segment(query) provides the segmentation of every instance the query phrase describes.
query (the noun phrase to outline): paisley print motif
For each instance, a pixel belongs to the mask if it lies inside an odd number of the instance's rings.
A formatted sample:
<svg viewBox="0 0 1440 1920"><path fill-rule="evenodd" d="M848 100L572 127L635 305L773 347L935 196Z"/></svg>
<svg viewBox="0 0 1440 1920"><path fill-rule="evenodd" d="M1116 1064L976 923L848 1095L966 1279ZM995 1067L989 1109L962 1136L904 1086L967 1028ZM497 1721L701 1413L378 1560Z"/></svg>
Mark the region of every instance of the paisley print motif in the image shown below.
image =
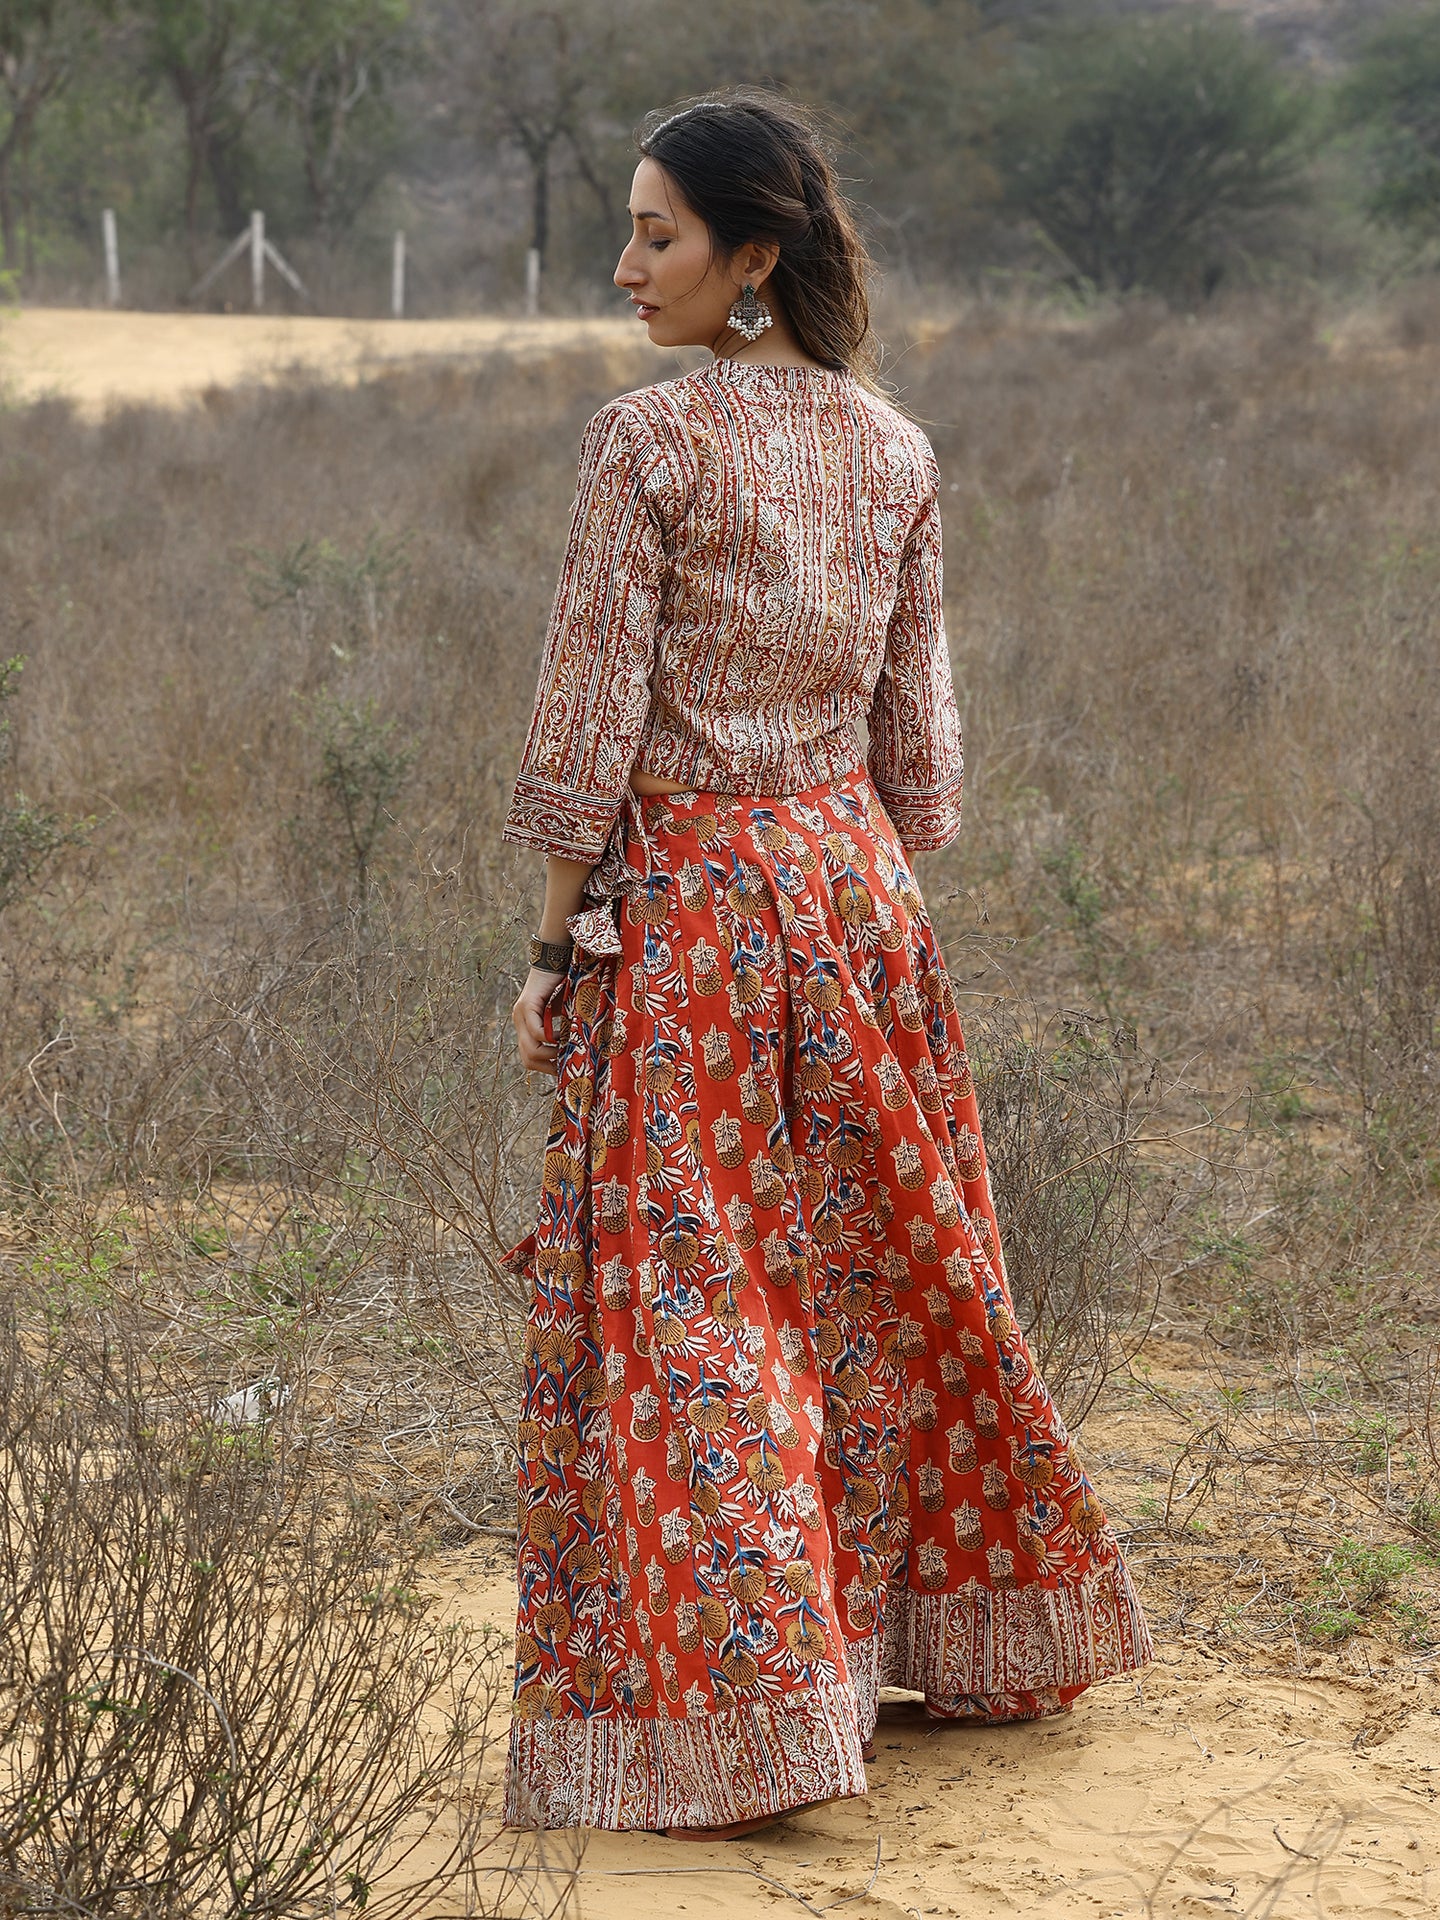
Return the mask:
<svg viewBox="0 0 1440 1920"><path fill-rule="evenodd" d="M613 905L588 914L599 950L576 951L536 1231L510 1257L534 1286L521 1422L518 1666L506 1812L514 1824L624 1828L718 1824L865 1790L863 1754L884 1684L922 1689L933 1713L996 1720L1058 1712L1092 1680L1142 1665L1151 1643L1118 1546L1018 1328L1005 1274L976 1103L952 989L901 844L869 780L860 772L783 800L698 792L630 802Z"/></svg>
<svg viewBox="0 0 1440 1920"><path fill-rule="evenodd" d="M944 627L938 471L925 434L847 372L721 360L691 374L622 396L599 411L584 432L570 534L547 631L532 721L504 837L587 862L599 858L621 814L632 764L668 780L755 796L792 794L867 765L896 828L912 851L944 845L958 830L962 771L960 734Z"/></svg>

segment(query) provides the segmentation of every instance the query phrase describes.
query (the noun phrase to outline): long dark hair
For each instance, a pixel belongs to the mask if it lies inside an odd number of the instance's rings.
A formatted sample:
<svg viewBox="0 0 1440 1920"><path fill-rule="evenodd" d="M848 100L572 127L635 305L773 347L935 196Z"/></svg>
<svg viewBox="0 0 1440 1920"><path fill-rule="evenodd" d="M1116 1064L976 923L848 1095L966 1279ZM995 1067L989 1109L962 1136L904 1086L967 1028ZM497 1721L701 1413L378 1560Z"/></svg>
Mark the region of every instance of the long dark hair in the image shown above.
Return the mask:
<svg viewBox="0 0 1440 1920"><path fill-rule="evenodd" d="M785 98L757 88L741 88L701 97L649 115L636 136L639 151L662 167L709 230L714 249L729 256L747 242L774 242L781 251L764 290L774 292L804 352L825 367L850 370L874 385L878 359L870 329L868 286L873 267L851 209L840 189L830 148L814 116Z"/></svg>

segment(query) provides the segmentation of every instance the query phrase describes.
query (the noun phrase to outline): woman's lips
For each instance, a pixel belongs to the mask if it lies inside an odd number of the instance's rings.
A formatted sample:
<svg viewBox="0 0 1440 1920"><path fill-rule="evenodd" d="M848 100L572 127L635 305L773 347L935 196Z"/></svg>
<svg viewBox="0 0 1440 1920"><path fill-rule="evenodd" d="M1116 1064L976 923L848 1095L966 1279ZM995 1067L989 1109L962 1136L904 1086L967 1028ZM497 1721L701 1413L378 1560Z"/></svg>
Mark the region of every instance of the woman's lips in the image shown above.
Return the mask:
<svg viewBox="0 0 1440 1920"><path fill-rule="evenodd" d="M632 301L637 317L643 320L647 320L659 310L657 306L638 301Z"/></svg>

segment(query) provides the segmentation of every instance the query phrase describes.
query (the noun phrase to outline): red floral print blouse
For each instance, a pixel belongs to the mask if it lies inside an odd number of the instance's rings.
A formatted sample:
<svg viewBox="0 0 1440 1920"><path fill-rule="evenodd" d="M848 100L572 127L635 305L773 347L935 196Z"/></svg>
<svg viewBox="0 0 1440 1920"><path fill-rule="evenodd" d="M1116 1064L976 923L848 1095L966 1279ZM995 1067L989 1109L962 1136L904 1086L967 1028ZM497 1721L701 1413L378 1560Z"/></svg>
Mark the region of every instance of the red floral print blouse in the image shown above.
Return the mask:
<svg viewBox="0 0 1440 1920"><path fill-rule="evenodd" d="M842 776L864 762L907 849L940 848L958 833L962 776L961 740L944 626L937 467L927 438L916 426L846 372L718 360L696 372L628 394L600 409L585 431L567 549L544 647L535 707L504 838L575 859L597 861L620 813L632 767L701 791L783 797Z"/></svg>

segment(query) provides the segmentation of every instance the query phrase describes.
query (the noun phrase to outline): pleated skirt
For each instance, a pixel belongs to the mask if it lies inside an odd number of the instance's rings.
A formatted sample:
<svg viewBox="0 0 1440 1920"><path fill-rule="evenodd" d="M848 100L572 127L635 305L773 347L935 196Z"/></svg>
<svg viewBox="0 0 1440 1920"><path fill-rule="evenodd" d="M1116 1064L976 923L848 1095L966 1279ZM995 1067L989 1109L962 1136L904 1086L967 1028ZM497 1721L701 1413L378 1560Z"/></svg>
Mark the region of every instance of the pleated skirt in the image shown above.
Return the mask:
<svg viewBox="0 0 1440 1920"><path fill-rule="evenodd" d="M951 985L904 851L867 777L861 771L799 795L764 799L700 793L630 801L603 901L580 916L536 1230L509 1258L532 1285L521 1418L516 1684L505 1809L513 1825L621 1829L720 1824L865 1790L864 1760L883 1685L921 1690L932 1713L995 1721L1060 1712L1092 1681L1142 1666L1152 1644L1117 1542L1028 1351L1008 1288L972 1079Z"/></svg>

